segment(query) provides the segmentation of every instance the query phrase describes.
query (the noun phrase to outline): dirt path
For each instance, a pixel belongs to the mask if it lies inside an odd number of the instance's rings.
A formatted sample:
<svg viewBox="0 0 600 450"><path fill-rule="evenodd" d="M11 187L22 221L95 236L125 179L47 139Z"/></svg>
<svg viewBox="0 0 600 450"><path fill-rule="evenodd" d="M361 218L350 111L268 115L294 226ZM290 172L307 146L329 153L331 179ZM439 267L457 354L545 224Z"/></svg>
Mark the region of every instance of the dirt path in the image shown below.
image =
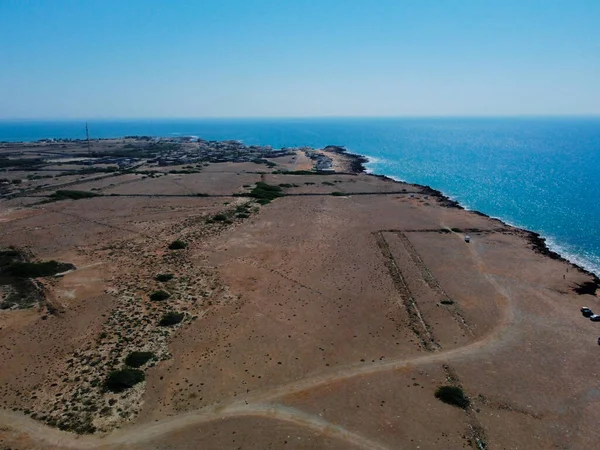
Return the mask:
<svg viewBox="0 0 600 450"><path fill-rule="evenodd" d="M289 395L313 389L325 385L361 376L429 364L454 362L483 355L499 347L510 344L517 336L515 329L519 320L515 316L513 301L509 294L493 277L484 271L484 265L474 246L469 246L470 253L476 264L488 281L503 298L500 308L502 315L497 325L482 339L463 347L441 352L429 353L420 356L408 358L399 357L381 361L341 367L330 372L290 382L275 388L254 392L229 403L213 404L195 411L171 417L155 422L137 425L102 436L79 436L49 427L22 414L0 409L0 423L5 428L14 429L45 445L52 445L64 448L99 448L117 445L142 443L186 427L228 418L244 416L257 416L294 423L363 448L382 449L386 447L365 437L350 431L338 425L330 423L319 417L274 402Z"/></svg>
<svg viewBox="0 0 600 450"><path fill-rule="evenodd" d="M41 442L68 448L100 448L104 446L144 442L183 428L225 418L244 416L259 416L296 423L347 441L360 447L378 449L385 448L380 444L309 414L281 405L267 403L283 397L331 383L357 377L409 367L435 363L445 363L484 354L508 339L507 329L512 327L512 315L508 309L503 319L493 332L483 339L467 346L445 352L431 353L418 357L404 359L397 358L386 361L346 367L329 373L299 380L266 391L254 393L227 405L221 404L214 405L149 424L142 424L104 436L78 436L48 427L25 416L11 411L0 411L0 421L4 426L16 429Z"/></svg>

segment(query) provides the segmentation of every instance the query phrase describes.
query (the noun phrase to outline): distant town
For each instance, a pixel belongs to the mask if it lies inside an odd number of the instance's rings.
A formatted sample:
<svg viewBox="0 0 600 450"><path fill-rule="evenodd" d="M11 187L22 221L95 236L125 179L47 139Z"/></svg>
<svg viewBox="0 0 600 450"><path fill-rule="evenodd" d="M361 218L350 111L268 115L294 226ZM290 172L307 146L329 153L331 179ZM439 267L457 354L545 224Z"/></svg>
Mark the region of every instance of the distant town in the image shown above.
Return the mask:
<svg viewBox="0 0 600 450"><path fill-rule="evenodd" d="M146 136L127 136L119 139L45 139L34 142L0 142L0 196L4 197L30 193L37 190L67 186L71 181L55 184L49 181L32 183L33 181L54 179L70 176L87 176L97 174L115 175L125 173L138 173L149 175L159 168L173 166L171 173L196 173L204 165L212 163L239 163L250 162L274 168L275 164L268 159L296 155L298 151L304 152L314 163L314 170L320 172L332 172L332 157L308 147L274 149L270 146L248 145L236 140L216 141L187 136L174 138L162 138ZM330 146L334 150L345 151L341 148Z"/></svg>

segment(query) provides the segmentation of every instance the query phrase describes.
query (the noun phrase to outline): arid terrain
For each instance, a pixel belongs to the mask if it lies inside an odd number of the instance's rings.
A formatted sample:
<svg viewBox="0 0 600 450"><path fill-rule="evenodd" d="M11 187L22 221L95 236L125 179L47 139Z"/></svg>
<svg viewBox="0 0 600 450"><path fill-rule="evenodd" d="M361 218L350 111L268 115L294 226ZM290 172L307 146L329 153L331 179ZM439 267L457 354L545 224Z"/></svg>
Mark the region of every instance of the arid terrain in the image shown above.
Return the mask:
<svg viewBox="0 0 600 450"><path fill-rule="evenodd" d="M9 271L0 287L0 346L0 449L100 448L115 449L588 449L598 448L600 412L598 340L600 325L581 316L580 307L600 308L596 291L598 279L551 253L536 235L459 207L432 189L356 172L356 159L338 149L288 149L279 156L268 148L249 149L230 142L228 161L216 160L213 143L156 142L134 137L123 140L93 141L91 151L83 141L1 145L0 249L14 264L56 261L75 266L62 273L27 278ZM121 390L109 389L108 378L127 366L142 377ZM450 404L435 394L440 387L452 387L463 394L463 405ZM42 295L34 304L16 301L24 290ZM133 351L152 355L140 365L129 363ZM112 151L115 161L86 162ZM169 312L179 317L177 324L164 322ZM315 161L328 167L314 172Z"/></svg>

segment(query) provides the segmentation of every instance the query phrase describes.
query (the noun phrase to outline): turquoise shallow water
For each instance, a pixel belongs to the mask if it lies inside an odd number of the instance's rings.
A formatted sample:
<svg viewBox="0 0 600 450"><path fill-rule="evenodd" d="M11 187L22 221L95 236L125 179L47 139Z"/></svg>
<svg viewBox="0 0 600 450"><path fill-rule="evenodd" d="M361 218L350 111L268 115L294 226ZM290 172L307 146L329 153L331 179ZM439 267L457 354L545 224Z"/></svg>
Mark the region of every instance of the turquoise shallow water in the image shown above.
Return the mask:
<svg viewBox="0 0 600 450"><path fill-rule="evenodd" d="M467 207L501 219L511 224L539 232L548 239L549 246L571 260L600 275L600 118L454 119L391 119L387 119L159 120L89 121L92 137L112 137L136 134L158 136L194 135L207 139L238 139L250 144L263 144L275 147L300 145L321 146L330 144L345 145L350 151L371 157L368 170L411 182L428 185L443 192ZM79 121L46 122L0 121L0 140L20 141L54 137L84 138L84 123Z"/></svg>

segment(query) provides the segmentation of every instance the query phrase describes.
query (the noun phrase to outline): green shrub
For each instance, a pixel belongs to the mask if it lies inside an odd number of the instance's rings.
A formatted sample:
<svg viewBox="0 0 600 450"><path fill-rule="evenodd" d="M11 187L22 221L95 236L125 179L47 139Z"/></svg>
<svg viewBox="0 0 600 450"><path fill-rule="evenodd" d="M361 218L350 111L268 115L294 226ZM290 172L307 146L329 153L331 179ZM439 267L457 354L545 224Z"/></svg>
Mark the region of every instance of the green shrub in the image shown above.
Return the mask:
<svg viewBox="0 0 600 450"><path fill-rule="evenodd" d="M153 301L163 301L169 298L171 296L168 292L161 290L157 291L156 291L151 294L150 295L150 300Z"/></svg>
<svg viewBox="0 0 600 450"><path fill-rule="evenodd" d="M140 367L153 358L154 358L154 354L151 352L142 352L136 351L131 353L126 357L125 362L126 365L131 367L138 368Z"/></svg>
<svg viewBox="0 0 600 450"><path fill-rule="evenodd" d="M450 229L452 230L452 231L457 233L461 233L463 231L459 228L454 227Z"/></svg>
<svg viewBox="0 0 600 450"><path fill-rule="evenodd" d="M176 240L170 244L168 248L171 250L185 249L186 248L188 244L180 240Z"/></svg>
<svg viewBox="0 0 600 450"><path fill-rule="evenodd" d="M249 214L245 213L238 213L236 216L237 218L242 219L249 218L250 216Z"/></svg>
<svg viewBox="0 0 600 450"><path fill-rule="evenodd" d="M435 397L443 402L460 408L465 409L470 405L470 401L465 395L463 391L460 387L454 386L439 386L435 393Z"/></svg>
<svg viewBox="0 0 600 450"><path fill-rule="evenodd" d="M70 270L75 269L75 266L69 263L63 263L52 260L51 261L39 262L13 262L3 268L3 273L17 277L30 278L52 276L56 274Z"/></svg>
<svg viewBox="0 0 600 450"><path fill-rule="evenodd" d="M158 326L167 326L174 325L181 322L183 319L185 315L184 313L170 312L162 316Z"/></svg>
<svg viewBox="0 0 600 450"><path fill-rule="evenodd" d="M92 192L85 191L67 190L58 190L50 196L51 199L56 200L60 200L69 199L76 200L97 197L102 195Z"/></svg>
<svg viewBox="0 0 600 450"><path fill-rule="evenodd" d="M262 204L266 204L275 199L284 196L281 187L272 185L262 182L257 182L254 188L248 195L253 198L257 199L258 203Z"/></svg>
<svg viewBox="0 0 600 450"><path fill-rule="evenodd" d="M112 392L119 393L124 391L145 380L145 375L143 371L137 369L125 368L111 372L105 381L104 385L106 389Z"/></svg>
<svg viewBox="0 0 600 450"><path fill-rule="evenodd" d="M334 183L327 181L323 181L322 183L323 185L334 186Z"/></svg>
<svg viewBox="0 0 600 450"><path fill-rule="evenodd" d="M213 217L214 222L215 221L225 221L227 220L227 216L223 214L218 214Z"/></svg>
<svg viewBox="0 0 600 450"><path fill-rule="evenodd" d="M169 273L165 274L160 274L156 275L154 279L157 281L162 282L167 282L173 279L174 275Z"/></svg>
<svg viewBox="0 0 600 450"><path fill-rule="evenodd" d="M346 195L345 193L341 192L332 192L331 195L334 196L342 196Z"/></svg>
<svg viewBox="0 0 600 450"><path fill-rule="evenodd" d="M195 196L200 197L208 197L209 195L210 194L202 193L196 193Z"/></svg>
<svg viewBox="0 0 600 450"><path fill-rule="evenodd" d="M454 304L454 301L450 299L443 299L445 300L441 300L440 303L444 305L450 305Z"/></svg>
<svg viewBox="0 0 600 450"><path fill-rule="evenodd" d="M287 183L282 183L278 185L279 187L284 188L290 188L294 187L294 185Z"/></svg>

